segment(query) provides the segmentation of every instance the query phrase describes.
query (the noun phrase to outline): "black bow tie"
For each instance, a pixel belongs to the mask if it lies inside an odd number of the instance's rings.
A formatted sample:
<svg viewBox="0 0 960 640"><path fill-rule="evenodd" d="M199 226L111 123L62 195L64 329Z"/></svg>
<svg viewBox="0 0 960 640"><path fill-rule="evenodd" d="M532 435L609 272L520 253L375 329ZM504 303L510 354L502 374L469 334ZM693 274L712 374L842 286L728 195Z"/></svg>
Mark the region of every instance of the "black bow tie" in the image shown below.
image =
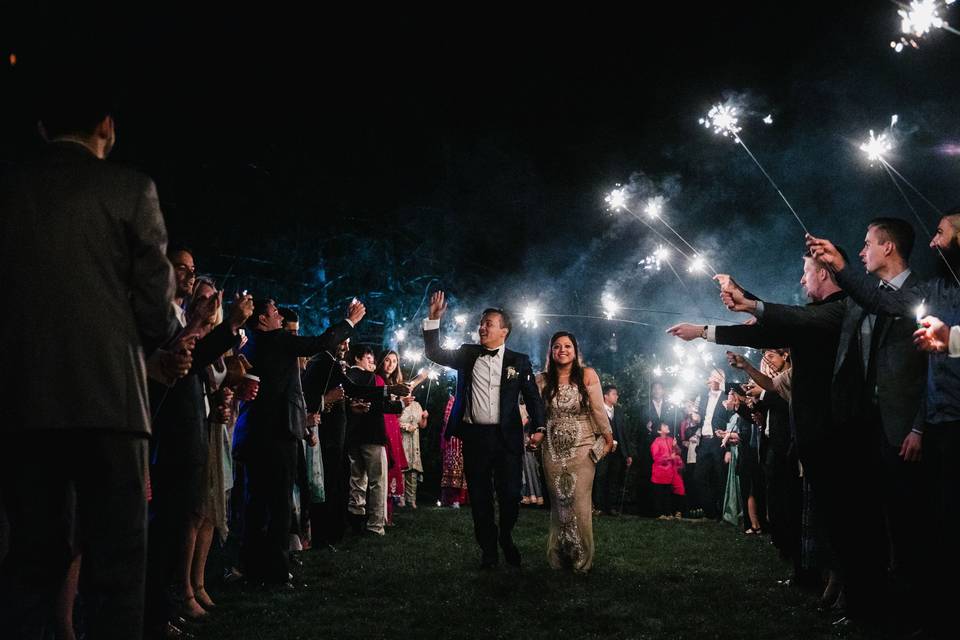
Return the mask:
<svg viewBox="0 0 960 640"><path fill-rule="evenodd" d="M481 349L480 357L488 356L493 357L497 356L499 349L490 350L486 349Z"/></svg>

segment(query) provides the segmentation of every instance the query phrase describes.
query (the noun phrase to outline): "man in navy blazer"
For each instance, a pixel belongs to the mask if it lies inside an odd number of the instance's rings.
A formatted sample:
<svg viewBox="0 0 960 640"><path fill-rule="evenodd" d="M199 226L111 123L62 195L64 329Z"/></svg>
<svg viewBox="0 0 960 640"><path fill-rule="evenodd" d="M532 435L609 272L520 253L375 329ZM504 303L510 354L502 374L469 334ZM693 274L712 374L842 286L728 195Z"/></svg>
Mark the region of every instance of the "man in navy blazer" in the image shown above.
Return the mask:
<svg viewBox="0 0 960 640"><path fill-rule="evenodd" d="M528 356L505 348L505 342L511 330L510 316L502 309L487 309L481 316L479 328L480 345L465 344L456 349L441 349L439 331L440 321L447 308L443 292L435 292L431 298L429 317L423 324L425 355L433 362L456 370L458 374L456 399L449 418L446 437L457 436L463 443L464 467L472 509L476 537L482 552L481 569L493 568L498 562L497 543L503 549L505 560L513 566L520 566L521 556L512 539L512 530L518 517L521 488L524 429L519 409L519 396L523 396L530 418L528 427L533 445L539 444L545 432L544 408ZM494 490L498 501L500 512L499 529L494 519Z"/></svg>

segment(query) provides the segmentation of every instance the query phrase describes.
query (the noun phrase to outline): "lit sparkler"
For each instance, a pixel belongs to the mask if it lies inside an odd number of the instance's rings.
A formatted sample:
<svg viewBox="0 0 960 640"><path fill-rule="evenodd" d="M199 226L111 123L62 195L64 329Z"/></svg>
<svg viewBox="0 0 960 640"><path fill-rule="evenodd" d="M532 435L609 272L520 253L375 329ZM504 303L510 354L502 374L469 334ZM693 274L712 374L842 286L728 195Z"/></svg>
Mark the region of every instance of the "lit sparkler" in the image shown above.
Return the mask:
<svg viewBox="0 0 960 640"><path fill-rule="evenodd" d="M404 342L407 336L406 330L402 328L395 330L395 337L397 342L400 343Z"/></svg>
<svg viewBox="0 0 960 640"><path fill-rule="evenodd" d="M739 124L738 110L734 105L716 104L710 109L705 117L700 119L701 124L715 133L731 138L741 146L778 194L803 229L805 234L809 234L808 229L780 188L757 158L747 146L739 134L742 128Z"/></svg>
<svg viewBox="0 0 960 640"><path fill-rule="evenodd" d="M664 204L664 198L661 196L656 196L649 199L648 200L645 206L644 211L650 218L655 219L660 217Z"/></svg>
<svg viewBox="0 0 960 640"><path fill-rule="evenodd" d="M652 371L653 375L656 377L661 377L663 374L663 370L658 364Z"/></svg>
<svg viewBox="0 0 960 640"><path fill-rule="evenodd" d="M870 136L869 140L860 145L860 149L867 155L868 160L872 163L884 161L884 155L893 148L885 131L878 136L875 135L873 130L869 131Z"/></svg>
<svg viewBox="0 0 960 640"><path fill-rule="evenodd" d="M604 315L609 319L611 319L620 311L621 307L618 301L612 294L604 293L601 298L601 303L603 307Z"/></svg>
<svg viewBox="0 0 960 640"><path fill-rule="evenodd" d="M960 32L950 26L945 19L941 17L940 12L953 4L955 0L913 0L908 6L896 1L900 8L897 12L901 19L901 35L899 40L890 41L890 46L898 53L903 51L906 47L919 48L919 41L934 29L942 29L960 36Z"/></svg>
<svg viewBox="0 0 960 640"><path fill-rule="evenodd" d="M537 320L538 312L537 308L533 305L529 305L524 308L521 317L521 324L525 327L537 328L538 324Z"/></svg>
<svg viewBox="0 0 960 640"><path fill-rule="evenodd" d="M700 256L695 256L691 261L688 267L688 272L693 273L702 273L706 266L706 261Z"/></svg>
<svg viewBox="0 0 960 640"><path fill-rule="evenodd" d="M614 211L626 209L627 197L625 189L621 188L614 189L605 197L605 201L610 209Z"/></svg>
<svg viewBox="0 0 960 640"><path fill-rule="evenodd" d="M772 125L773 123L773 118L771 114L768 114L764 119L763 117L763 122L768 125Z"/></svg>
<svg viewBox="0 0 960 640"><path fill-rule="evenodd" d="M668 397L669 402L674 405L681 405L684 401L684 393L682 389L678 387L673 390Z"/></svg>
<svg viewBox="0 0 960 640"><path fill-rule="evenodd" d="M423 357L422 353L415 351L409 350L404 353L404 358L409 361L413 363L419 363Z"/></svg>
<svg viewBox="0 0 960 640"><path fill-rule="evenodd" d="M927 310L924 303L920 303L922 304L918 305L915 311L916 315L916 322L918 327L921 326L921 320L927 316Z"/></svg>
<svg viewBox="0 0 960 640"><path fill-rule="evenodd" d="M467 314L457 314L454 318L455 323L460 327L465 326L467 321Z"/></svg>

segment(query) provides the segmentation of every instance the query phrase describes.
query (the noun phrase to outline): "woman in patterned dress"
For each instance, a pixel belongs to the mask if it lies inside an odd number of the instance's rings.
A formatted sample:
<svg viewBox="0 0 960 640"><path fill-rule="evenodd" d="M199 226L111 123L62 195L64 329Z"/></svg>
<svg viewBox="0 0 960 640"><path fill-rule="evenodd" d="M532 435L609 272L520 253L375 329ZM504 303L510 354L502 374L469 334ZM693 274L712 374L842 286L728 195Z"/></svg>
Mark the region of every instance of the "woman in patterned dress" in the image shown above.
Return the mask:
<svg viewBox="0 0 960 640"><path fill-rule="evenodd" d="M592 530L592 489L596 462L614 448L612 432L603 403L599 377L593 368L583 368L576 339L572 333L560 331L550 341L550 355L545 372L536 377L546 407L547 426L543 464L551 500L551 518L547 552L550 565L554 568L569 568L579 573L587 573L593 565L594 545Z"/></svg>

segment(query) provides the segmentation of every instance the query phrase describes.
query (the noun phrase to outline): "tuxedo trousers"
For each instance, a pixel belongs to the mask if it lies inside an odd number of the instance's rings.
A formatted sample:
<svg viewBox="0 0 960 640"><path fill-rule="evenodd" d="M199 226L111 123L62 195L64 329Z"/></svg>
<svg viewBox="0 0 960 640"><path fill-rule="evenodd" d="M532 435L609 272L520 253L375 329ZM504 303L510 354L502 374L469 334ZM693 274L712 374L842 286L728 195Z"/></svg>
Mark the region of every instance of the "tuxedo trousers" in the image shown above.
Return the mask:
<svg viewBox="0 0 960 640"><path fill-rule="evenodd" d="M462 424L460 437L463 445L464 471L467 482L476 539L485 556L495 556L498 542L505 547L512 545L512 531L518 518L522 481L522 452L514 452L508 447L498 425ZM499 530L494 516L494 495L499 505Z"/></svg>
<svg viewBox="0 0 960 640"><path fill-rule="evenodd" d="M143 624L147 513L146 489L147 469L147 435L94 429L71 430L42 430L6 435L0 443L0 492L3 496L10 529L9 553L0 569L0 635L11 638L44 638L52 634L56 599L73 558L82 555L80 582L88 638L140 638Z"/></svg>

